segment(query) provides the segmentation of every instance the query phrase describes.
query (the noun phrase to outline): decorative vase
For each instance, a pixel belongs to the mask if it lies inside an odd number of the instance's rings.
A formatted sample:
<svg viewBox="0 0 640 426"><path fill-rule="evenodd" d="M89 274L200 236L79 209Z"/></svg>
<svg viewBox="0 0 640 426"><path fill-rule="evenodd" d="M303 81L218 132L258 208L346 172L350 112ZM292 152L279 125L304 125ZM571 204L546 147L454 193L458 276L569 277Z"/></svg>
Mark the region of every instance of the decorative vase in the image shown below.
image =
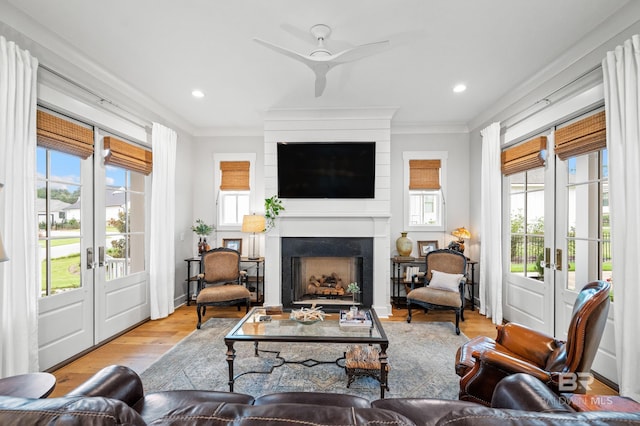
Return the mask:
<svg viewBox="0 0 640 426"><path fill-rule="evenodd" d="M401 236L396 241L396 246L399 256L410 256L413 246L413 241L407 236L407 232L401 232Z"/></svg>
<svg viewBox="0 0 640 426"><path fill-rule="evenodd" d="M202 237L199 238L198 247L198 254L201 255L204 251L204 245Z"/></svg>

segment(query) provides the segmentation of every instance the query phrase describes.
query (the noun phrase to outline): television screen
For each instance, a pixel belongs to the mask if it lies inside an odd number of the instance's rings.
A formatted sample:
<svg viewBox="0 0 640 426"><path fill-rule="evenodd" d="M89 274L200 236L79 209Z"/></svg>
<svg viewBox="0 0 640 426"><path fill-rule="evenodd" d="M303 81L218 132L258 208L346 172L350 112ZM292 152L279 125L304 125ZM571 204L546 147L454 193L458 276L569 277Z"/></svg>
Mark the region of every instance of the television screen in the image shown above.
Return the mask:
<svg viewBox="0 0 640 426"><path fill-rule="evenodd" d="M277 144L278 184L278 197L283 198L375 198L375 142L304 142L286 143L282 142Z"/></svg>

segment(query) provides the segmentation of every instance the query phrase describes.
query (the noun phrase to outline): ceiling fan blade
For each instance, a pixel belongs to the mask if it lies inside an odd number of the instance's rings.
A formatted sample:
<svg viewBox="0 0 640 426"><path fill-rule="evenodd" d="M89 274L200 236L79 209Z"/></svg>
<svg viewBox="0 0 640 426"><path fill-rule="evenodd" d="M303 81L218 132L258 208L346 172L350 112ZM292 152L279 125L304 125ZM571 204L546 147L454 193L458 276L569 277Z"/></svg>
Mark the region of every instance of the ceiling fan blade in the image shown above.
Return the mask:
<svg viewBox="0 0 640 426"><path fill-rule="evenodd" d="M319 97L322 95L327 83L326 76L326 72L322 73L320 73L316 71L315 92L315 97Z"/></svg>
<svg viewBox="0 0 640 426"><path fill-rule="evenodd" d="M253 38L254 41L266 47L284 55L292 58L302 62L309 65L309 58L306 56L294 51L274 44L263 40L258 38Z"/></svg>
<svg viewBox="0 0 640 426"><path fill-rule="evenodd" d="M382 52L388 48L390 44L389 40L384 40L386 41L375 42L357 46L353 48L345 50L336 54L331 57L331 62L338 64L344 63L356 60L375 54Z"/></svg>

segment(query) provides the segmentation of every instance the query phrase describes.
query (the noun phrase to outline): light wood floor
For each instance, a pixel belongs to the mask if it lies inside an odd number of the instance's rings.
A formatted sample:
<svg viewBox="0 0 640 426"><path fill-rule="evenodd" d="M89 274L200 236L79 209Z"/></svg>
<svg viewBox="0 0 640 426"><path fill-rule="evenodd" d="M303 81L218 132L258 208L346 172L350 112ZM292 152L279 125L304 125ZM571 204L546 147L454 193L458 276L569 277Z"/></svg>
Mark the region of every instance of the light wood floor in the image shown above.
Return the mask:
<svg viewBox="0 0 640 426"><path fill-rule="evenodd" d="M197 320L195 305L178 307L172 315L165 319L149 321L122 335L65 366L52 372L56 376L57 384L51 397L62 396L83 382L103 367L114 364L125 365L138 372L143 371L181 340L194 331ZM465 310L465 321L460 324L461 332L470 338L480 335L485 335L493 338L496 334L495 325L488 319L477 312ZM413 322L422 321L429 322L450 321L454 318L452 312L430 312L426 315L420 311L414 311ZM215 309L207 308L207 317L242 318L244 309L239 312L233 307L227 308L223 307ZM589 394L616 395L615 391L601 383L595 382ZM406 321L406 309L393 309L393 316L382 321Z"/></svg>

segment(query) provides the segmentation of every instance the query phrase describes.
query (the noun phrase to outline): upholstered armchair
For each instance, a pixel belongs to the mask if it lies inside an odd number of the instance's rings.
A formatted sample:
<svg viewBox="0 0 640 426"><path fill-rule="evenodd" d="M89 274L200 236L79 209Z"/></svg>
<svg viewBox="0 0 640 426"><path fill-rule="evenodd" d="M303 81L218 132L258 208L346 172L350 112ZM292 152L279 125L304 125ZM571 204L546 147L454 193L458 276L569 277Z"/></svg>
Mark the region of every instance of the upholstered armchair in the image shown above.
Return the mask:
<svg viewBox="0 0 640 426"><path fill-rule="evenodd" d="M408 316L406 321L411 323L412 315L412 305L423 307L426 313L430 309L443 309L455 311L455 333L460 334L459 322L464 320L464 286L466 282L466 258L462 253L446 249L432 251L426 254L426 272L417 274L411 281L411 287L408 292L407 297ZM420 280L424 280L424 286L420 287L415 286Z"/></svg>
<svg viewBox="0 0 640 426"><path fill-rule="evenodd" d="M609 297L610 283L603 281L595 281L584 286L575 301L566 342L515 323L510 323L496 327L498 332L495 340L481 336L472 339L460 347L456 356L456 372L461 377L460 384L459 399L490 405L495 386L503 378L514 373L527 373L539 379L557 393L564 374L566 383L575 378L575 373L589 373L601 339L607 318L610 301ZM583 393L587 390L580 386L580 380L575 380L578 387L573 393Z"/></svg>
<svg viewBox="0 0 640 426"><path fill-rule="evenodd" d="M250 292L243 284L247 272L240 269L240 255L238 251L226 248L216 248L201 254L201 272L198 276L198 294L196 300L198 320L197 329L201 327L202 318L206 313L206 306L237 305L239 311L241 305L245 304L247 313L250 305Z"/></svg>

